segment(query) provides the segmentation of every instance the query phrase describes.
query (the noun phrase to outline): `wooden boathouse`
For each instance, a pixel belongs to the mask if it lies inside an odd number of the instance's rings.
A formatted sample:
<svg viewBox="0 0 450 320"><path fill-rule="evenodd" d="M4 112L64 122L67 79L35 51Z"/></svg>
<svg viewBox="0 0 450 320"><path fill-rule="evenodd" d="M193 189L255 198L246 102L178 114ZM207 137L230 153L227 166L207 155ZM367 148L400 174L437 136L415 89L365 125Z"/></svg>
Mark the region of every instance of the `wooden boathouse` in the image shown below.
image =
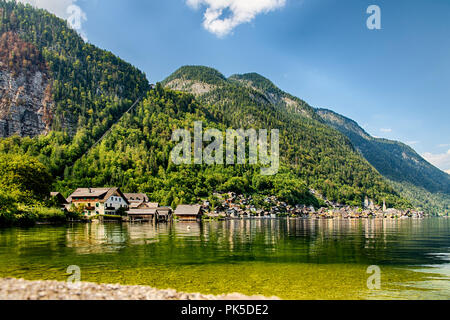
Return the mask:
<svg viewBox="0 0 450 320"><path fill-rule="evenodd" d="M143 208L129 209L127 213L130 221L133 222L152 222L156 223L163 222L170 222L173 218L173 210L169 207L159 207L157 208Z"/></svg>
<svg viewBox="0 0 450 320"><path fill-rule="evenodd" d="M203 215L203 211L201 206L199 205L179 205L176 210L174 214L177 219L185 221L196 221L201 219Z"/></svg>

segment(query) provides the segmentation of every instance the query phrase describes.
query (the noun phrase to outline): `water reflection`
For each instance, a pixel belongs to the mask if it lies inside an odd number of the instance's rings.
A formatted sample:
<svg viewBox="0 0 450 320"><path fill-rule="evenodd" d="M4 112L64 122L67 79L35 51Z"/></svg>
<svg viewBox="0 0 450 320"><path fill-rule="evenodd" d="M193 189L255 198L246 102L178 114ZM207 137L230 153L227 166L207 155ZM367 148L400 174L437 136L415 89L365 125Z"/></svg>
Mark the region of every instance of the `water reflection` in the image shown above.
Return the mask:
<svg viewBox="0 0 450 320"><path fill-rule="evenodd" d="M138 255L146 252L139 249L140 246L151 246L156 253L163 254L169 260L192 262L200 262L212 255L220 262L231 260L237 261L249 259L253 260L272 261L320 263L348 263L418 265L445 263L444 255L449 254L450 236L448 219L409 220L313 220L287 219L281 220L261 219L248 219L218 222L158 224L99 224L73 225L66 229L66 247L76 249L77 254L110 253L133 250ZM32 235L34 243L47 243L59 247L61 240L58 234L42 232L37 239ZM29 236L24 236L22 231L17 231L15 240L21 249L30 246ZM189 256L184 253L188 248Z"/></svg>
<svg viewBox="0 0 450 320"><path fill-rule="evenodd" d="M338 220L266 219L249 219L215 222L193 223L177 222L166 224L74 224L66 226L41 226L25 229L18 228L0 229L0 276L28 277L32 272L36 278L49 277L58 272L63 274L68 265L80 265L84 273L95 281L119 281L126 283L165 285L171 283L189 291L185 282L175 282L188 272L191 278L199 274L198 283L208 290L217 280L216 272L220 272L224 288L230 286L231 290L239 286L244 275L260 286L251 283L241 289L251 292L276 292L277 283L284 282L283 286L292 286L292 297L299 297L316 282L320 288L324 276L334 276L336 288L341 284L339 276L346 272L346 281L353 281L360 291L365 283L367 265L378 265L393 272L390 276L397 287L408 287L406 295L396 291L363 293L365 298L406 296L410 294L424 295L421 289L436 290L447 296L450 290L450 219L400 220ZM429 274L429 278L417 282L405 280L403 269ZM310 281L303 286L285 278L283 274L296 278L298 270L302 270L302 279ZM253 278L253 272L268 273L267 279ZM242 271L242 276L233 276L237 269ZM349 292L354 289L348 282ZM205 282L205 276L213 279ZM274 270L283 270L276 274ZM108 273L100 272L108 269Z"/></svg>

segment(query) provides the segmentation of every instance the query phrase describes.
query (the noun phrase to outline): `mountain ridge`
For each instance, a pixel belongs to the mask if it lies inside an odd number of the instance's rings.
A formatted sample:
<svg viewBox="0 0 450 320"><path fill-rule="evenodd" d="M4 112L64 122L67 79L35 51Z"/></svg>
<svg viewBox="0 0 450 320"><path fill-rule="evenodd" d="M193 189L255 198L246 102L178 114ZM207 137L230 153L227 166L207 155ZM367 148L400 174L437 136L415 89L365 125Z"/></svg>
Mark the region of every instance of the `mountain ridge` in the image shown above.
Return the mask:
<svg viewBox="0 0 450 320"><path fill-rule="evenodd" d="M329 126L315 113L315 109L310 106L300 99L286 93L279 89L269 80L255 73L240 75L234 75L226 79L221 73L214 69L202 66L183 66L160 83L167 88L194 94L203 104L207 105L213 115L223 123L232 128L247 128L251 127L268 129L275 128L279 129L283 140L280 145L285 164L294 168L298 173L300 177L305 177L309 186L324 193L326 197L333 200L338 199L340 194L350 198L355 197L355 203L359 202L362 193L368 192L367 188L369 184L364 175L370 176L374 186L380 190L385 190L389 189L377 171L363 158L356 151L348 138ZM206 78L211 74L222 75L214 78L219 81L203 83L201 79ZM206 85L210 86L208 91L200 92L195 89ZM291 98L295 106L286 102L286 98ZM356 172L345 172L352 166ZM378 194L377 202L382 204L382 199ZM392 194L396 197L395 191L391 190ZM203 77L202 71L207 71Z"/></svg>
<svg viewBox="0 0 450 320"><path fill-rule="evenodd" d="M380 138L373 137L369 134L354 121L335 112L329 109L317 109L317 113L328 123L335 128L347 135L355 146L364 156L382 174L392 180L399 182L409 182L422 187L431 192L442 192L450 195L450 177L441 170L437 168L424 159L411 147L401 142ZM399 163L393 167L387 162L393 159L394 155L397 162L401 158L401 167ZM411 177L410 174L414 170L416 177ZM437 181L442 181L441 185ZM400 166L403 170L399 171Z"/></svg>
<svg viewBox="0 0 450 320"><path fill-rule="evenodd" d="M442 202L444 205L437 205L438 210L433 208L434 212L444 211L448 212L450 208L447 204L450 197L450 176L443 172L426 161L410 147L400 142L386 139L375 138L370 135L353 120L345 117L327 109L310 107L306 102L283 91L276 86L268 79L256 73L249 73L241 75L232 75L227 80L255 90L276 108L289 114L296 114L323 123L345 135L357 151L400 192L408 195L408 199L412 200L417 206L421 207L414 194L420 194L419 198L425 202L433 201L433 203ZM178 75L183 74L183 79L190 80L190 85L200 86L201 77L193 78L188 77L197 66L186 66L179 69L171 76L162 82L166 87L195 94L210 103L209 97L216 87L204 92L192 92L189 86L181 88L172 87L171 83ZM295 101L301 109L291 108L288 104L279 102L284 97L288 97ZM221 86L225 78L222 74ZM218 73L217 69L211 69ZM431 209L430 205L425 208ZM182 73L188 71L187 75Z"/></svg>
<svg viewBox="0 0 450 320"><path fill-rule="evenodd" d="M363 156L393 185L395 190L412 202L413 205L426 211L435 214L450 213L450 175L437 168L424 159L411 147L401 142L380 138L373 137L369 134L355 121L328 109L317 109L317 113L331 126L340 131L348 137Z"/></svg>
<svg viewBox="0 0 450 320"><path fill-rule="evenodd" d="M257 73L235 74L227 78L217 70L213 68L204 66L189 65L181 67L161 82L163 86L172 89L191 93L198 96L201 96L210 92L222 85L230 85L234 84L238 86L246 86L258 92L262 97L272 104L280 108L284 108L294 113L320 121L320 117L316 116L314 109L302 100L283 91L276 86L267 78ZM196 90L202 88L206 90Z"/></svg>

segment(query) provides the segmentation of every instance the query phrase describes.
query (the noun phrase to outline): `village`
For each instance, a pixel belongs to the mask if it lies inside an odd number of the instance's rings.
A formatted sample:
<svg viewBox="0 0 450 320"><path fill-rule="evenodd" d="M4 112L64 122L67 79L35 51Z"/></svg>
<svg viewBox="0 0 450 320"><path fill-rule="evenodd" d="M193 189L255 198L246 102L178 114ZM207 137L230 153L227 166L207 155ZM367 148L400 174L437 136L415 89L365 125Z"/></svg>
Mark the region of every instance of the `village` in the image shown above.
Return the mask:
<svg viewBox="0 0 450 320"><path fill-rule="evenodd" d="M372 200L366 198L361 207L352 207L322 199L326 206L317 209L313 206L299 205L293 206L281 201L274 196L265 197L262 205L257 206L252 196L247 196L231 192L227 193L214 193L215 204L205 199L201 204L191 205L181 204L174 208L167 206L160 206L159 203L151 202L145 193L122 193L121 188L78 188L67 199L60 193L54 191L51 195L60 206L62 210L75 212L79 213L84 221L91 221L95 219L104 221L145 222L161 223L175 220L184 221L220 220L252 218L267 219L272 219L284 217L288 218L317 219L331 219L335 218L350 219L373 218L395 219L408 218L423 218L427 216L424 212L409 210L401 210L383 207L374 204Z"/></svg>

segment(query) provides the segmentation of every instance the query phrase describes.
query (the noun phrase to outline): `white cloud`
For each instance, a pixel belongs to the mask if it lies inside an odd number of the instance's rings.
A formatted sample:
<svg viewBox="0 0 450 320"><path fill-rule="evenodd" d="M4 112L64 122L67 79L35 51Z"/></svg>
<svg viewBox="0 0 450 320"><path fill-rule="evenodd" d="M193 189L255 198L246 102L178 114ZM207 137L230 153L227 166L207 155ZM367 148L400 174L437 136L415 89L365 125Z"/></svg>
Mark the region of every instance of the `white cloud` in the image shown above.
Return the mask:
<svg viewBox="0 0 450 320"><path fill-rule="evenodd" d="M380 131L384 133L391 133L393 130L389 128L381 128Z"/></svg>
<svg viewBox="0 0 450 320"><path fill-rule="evenodd" d="M186 3L192 8L197 9L202 6L206 6L206 10L204 14L204 18L203 25L205 29L219 37L222 37L232 32L232 30L241 24L251 22L258 14L265 13L284 7L286 3L286 0L186 0ZM227 16L225 14L226 10L231 13Z"/></svg>
<svg viewBox="0 0 450 320"><path fill-rule="evenodd" d="M442 148L446 147L450 147L450 144L439 144L438 147Z"/></svg>
<svg viewBox="0 0 450 320"><path fill-rule="evenodd" d="M77 0L18 0L24 3L30 4L35 7L45 9L63 19L66 19L71 27L77 31L86 41L87 39L86 34L82 27L83 22L87 21L87 17L85 12L77 4Z"/></svg>
<svg viewBox="0 0 450 320"><path fill-rule="evenodd" d="M450 150L446 151L448 152L442 154L438 154L426 153L422 155L425 159L437 167L447 172L450 171Z"/></svg>

